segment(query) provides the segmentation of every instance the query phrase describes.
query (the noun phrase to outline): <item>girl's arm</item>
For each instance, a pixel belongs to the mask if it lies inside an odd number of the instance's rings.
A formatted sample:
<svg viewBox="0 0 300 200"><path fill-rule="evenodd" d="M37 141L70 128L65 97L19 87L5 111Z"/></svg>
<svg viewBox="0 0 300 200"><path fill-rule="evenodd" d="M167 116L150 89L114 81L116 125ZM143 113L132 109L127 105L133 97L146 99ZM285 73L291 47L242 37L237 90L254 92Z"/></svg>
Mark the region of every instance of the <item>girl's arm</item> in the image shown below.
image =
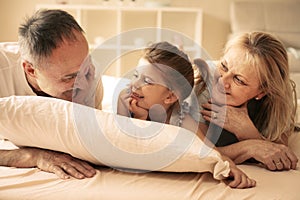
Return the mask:
<svg viewBox="0 0 300 200"><path fill-rule="evenodd" d="M117 114L124 116L130 117L129 106L129 100L130 102L129 96L129 92L128 94L127 89L125 89L121 91L118 98L117 110Z"/></svg>
<svg viewBox="0 0 300 200"><path fill-rule="evenodd" d="M230 172L229 176L230 180L228 185L233 188L238 188L238 189L255 187L256 183L256 181L248 177L243 171L239 169L233 161L227 156L221 153L222 158L223 160L228 162L230 167ZM186 115L184 122L182 127L188 129L193 132L208 146L218 151L214 145L205 137L204 131L206 132L207 128L206 124L199 122L201 123L196 123L190 115ZM195 133L195 127L197 131Z"/></svg>

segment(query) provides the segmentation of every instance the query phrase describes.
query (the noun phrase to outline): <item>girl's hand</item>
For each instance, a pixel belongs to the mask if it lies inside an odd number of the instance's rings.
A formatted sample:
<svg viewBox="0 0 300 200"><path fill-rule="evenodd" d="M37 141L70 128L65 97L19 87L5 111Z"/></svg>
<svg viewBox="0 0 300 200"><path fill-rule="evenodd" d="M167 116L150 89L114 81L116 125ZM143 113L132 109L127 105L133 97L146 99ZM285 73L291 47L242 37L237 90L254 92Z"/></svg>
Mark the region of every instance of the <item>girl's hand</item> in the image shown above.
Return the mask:
<svg viewBox="0 0 300 200"><path fill-rule="evenodd" d="M255 187L256 185L256 181L248 177L244 172L239 169L231 159L225 156L222 156L223 160L228 161L230 165L230 173L228 178L229 182L229 184L228 184L230 187L239 189Z"/></svg>
<svg viewBox="0 0 300 200"><path fill-rule="evenodd" d="M143 120L147 120L148 116L148 113L149 111L145 109L138 106L137 104L137 100L133 99L132 98L129 102L129 109L133 114L134 112L134 118Z"/></svg>

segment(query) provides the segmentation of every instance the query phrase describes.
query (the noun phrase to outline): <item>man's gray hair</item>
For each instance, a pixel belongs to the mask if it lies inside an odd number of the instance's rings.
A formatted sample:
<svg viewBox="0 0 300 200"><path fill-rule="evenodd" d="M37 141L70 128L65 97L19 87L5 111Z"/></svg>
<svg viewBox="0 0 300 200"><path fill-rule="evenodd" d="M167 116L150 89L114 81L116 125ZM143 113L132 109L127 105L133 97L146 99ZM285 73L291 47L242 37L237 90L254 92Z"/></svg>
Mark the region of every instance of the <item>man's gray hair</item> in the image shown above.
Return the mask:
<svg viewBox="0 0 300 200"><path fill-rule="evenodd" d="M82 32L83 34L84 31L76 21L73 16L65 11L56 9L57 10L47 10L43 9L37 11L34 15L26 19L24 23L19 27L19 44L20 48L21 56L34 64L38 63L43 59L51 56L53 50L57 48L62 43L64 39L76 41L76 37L74 31Z"/></svg>

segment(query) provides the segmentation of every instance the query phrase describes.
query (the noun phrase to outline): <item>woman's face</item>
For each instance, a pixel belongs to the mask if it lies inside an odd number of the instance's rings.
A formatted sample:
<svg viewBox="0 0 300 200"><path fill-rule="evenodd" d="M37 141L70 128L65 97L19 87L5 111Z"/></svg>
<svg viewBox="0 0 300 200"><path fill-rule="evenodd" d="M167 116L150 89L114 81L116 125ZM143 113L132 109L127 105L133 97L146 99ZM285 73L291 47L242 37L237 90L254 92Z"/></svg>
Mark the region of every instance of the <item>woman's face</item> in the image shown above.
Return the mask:
<svg viewBox="0 0 300 200"><path fill-rule="evenodd" d="M214 76L214 81L212 91L212 100L218 104L225 104L233 106L240 106L254 98L259 99L263 97L264 93L260 90L259 85L259 81L256 69L248 62L247 64L247 55L244 49L236 47L231 47L227 52L218 64L216 72Z"/></svg>
<svg viewBox="0 0 300 200"><path fill-rule="evenodd" d="M139 107L149 110L154 104L159 104L166 108L165 100L167 99L171 92L166 85L164 76L162 71L157 68L144 59L140 59L140 61L134 73L134 76L131 83L131 93L130 97L136 100Z"/></svg>

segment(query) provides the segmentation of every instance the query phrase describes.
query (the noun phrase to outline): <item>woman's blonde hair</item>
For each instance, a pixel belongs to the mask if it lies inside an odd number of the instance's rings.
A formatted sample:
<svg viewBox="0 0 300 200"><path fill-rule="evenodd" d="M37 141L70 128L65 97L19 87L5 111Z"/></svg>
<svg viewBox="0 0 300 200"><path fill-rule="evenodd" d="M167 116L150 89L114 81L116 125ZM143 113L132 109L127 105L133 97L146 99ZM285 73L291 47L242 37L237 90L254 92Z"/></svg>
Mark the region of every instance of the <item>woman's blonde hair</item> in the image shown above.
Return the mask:
<svg viewBox="0 0 300 200"><path fill-rule="evenodd" d="M262 32L252 32L248 33L244 33L235 37L226 44L225 53L232 47L239 47L246 51L246 61L252 66L256 68L260 83L260 88L266 95L260 100L262 105L254 116L253 122L264 137L271 141L280 141L286 139L293 131L295 127L295 115L297 104L297 100L294 82L290 80L287 53L282 43L274 36L270 34Z"/></svg>

